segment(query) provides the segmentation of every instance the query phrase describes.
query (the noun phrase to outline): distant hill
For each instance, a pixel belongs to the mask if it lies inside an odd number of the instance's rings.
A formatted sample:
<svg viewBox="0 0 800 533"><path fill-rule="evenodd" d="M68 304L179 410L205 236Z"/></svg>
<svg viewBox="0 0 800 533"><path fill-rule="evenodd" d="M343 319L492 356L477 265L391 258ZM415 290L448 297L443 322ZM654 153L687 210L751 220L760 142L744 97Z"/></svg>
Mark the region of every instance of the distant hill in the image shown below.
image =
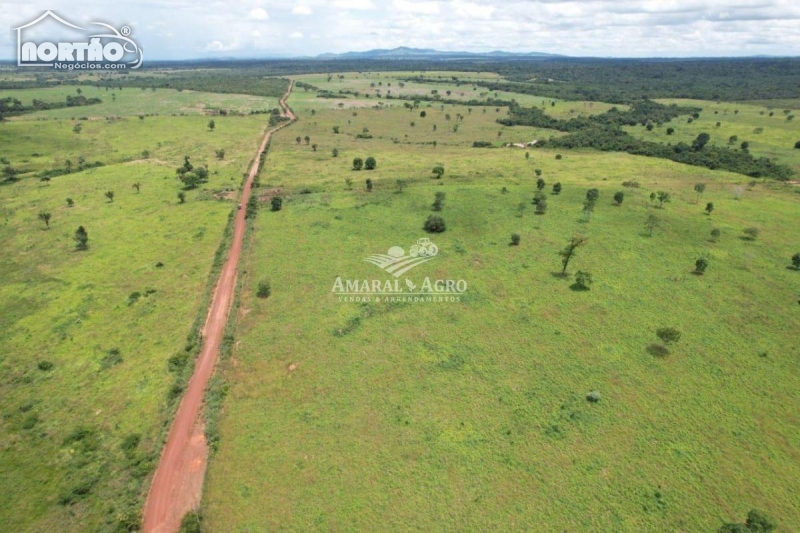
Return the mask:
<svg viewBox="0 0 800 533"><path fill-rule="evenodd" d="M566 57L561 55L536 52L518 53L499 51L485 52L443 51L405 47L398 47L391 49L376 49L359 52L349 52L338 54L329 53L318 55L315 59L326 60L349 59L374 59L393 60L416 59L443 60L466 59L510 59L549 58Z"/></svg>

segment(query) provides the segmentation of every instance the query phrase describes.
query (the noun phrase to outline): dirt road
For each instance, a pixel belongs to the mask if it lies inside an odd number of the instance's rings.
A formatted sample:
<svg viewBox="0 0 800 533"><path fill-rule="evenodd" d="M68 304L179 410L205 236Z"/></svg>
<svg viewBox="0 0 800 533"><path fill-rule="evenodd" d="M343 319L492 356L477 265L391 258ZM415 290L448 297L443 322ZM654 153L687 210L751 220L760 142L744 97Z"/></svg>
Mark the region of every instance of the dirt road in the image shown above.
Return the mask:
<svg viewBox="0 0 800 533"><path fill-rule="evenodd" d="M214 369L236 286L236 277L245 231L245 209L241 208L236 214L232 244L214 291L203 333L203 348L196 361L194 373L178 408L152 482L144 510L143 533L174 533L179 529L181 519L186 513L199 507L208 454L203 422L199 416L207 383ZM247 204L253 180L258 171L261 155L274 132L292 123L296 118L285 103L294 85L293 79L286 93L280 101L283 112L290 120L266 132L263 138L243 189L240 201L243 207Z"/></svg>

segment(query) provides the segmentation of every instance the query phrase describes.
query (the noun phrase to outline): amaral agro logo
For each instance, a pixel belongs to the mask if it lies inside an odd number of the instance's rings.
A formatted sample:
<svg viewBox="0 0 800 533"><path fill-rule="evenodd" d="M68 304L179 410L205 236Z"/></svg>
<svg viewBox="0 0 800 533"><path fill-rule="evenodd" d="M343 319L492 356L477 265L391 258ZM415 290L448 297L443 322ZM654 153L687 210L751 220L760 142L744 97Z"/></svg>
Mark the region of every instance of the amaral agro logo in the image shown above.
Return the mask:
<svg viewBox="0 0 800 533"><path fill-rule="evenodd" d="M74 24L48 10L33 21L13 29L17 34L17 66L27 66L52 67L56 69L72 70L77 69L136 69L141 66L143 59L143 50L129 37L132 28L123 25L119 30L103 22L91 22L90 24L103 27L95 33ZM55 30L59 35L59 39L39 39L25 37L37 32L42 26L56 24Z"/></svg>
<svg viewBox="0 0 800 533"><path fill-rule="evenodd" d="M394 279L345 279L337 276L331 292L338 296L340 302L378 302L382 301L418 303L425 302L461 302L461 296L467 291L467 281L460 279L432 279L428 276L415 280L409 277L404 278L402 284L399 278L413 269L438 257L439 247L428 238L422 238L410 246L407 254L402 247L396 246L390 247L386 254L373 254L363 260L378 267L385 272L392 275Z"/></svg>

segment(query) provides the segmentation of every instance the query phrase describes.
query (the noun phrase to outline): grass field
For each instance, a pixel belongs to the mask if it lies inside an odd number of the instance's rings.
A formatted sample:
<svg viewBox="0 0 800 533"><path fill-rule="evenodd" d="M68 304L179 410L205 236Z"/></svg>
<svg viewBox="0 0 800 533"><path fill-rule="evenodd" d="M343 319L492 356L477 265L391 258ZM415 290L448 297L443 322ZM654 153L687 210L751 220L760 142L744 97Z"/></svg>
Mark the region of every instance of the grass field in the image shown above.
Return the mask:
<svg viewBox="0 0 800 533"><path fill-rule="evenodd" d="M797 332L800 328L800 273L787 268L800 242L800 197L791 186L762 184L747 190L748 177L618 153L567 151L559 161L550 150L491 149L470 149L474 140L529 140L550 132L497 127L495 109L468 113L455 134L436 105L414 109L323 109L311 93L297 91L289 103L301 113L299 123L274 137L261 179L266 197L279 191L287 199L281 212L260 211L241 267L244 277L234 353L220 367L229 391L222 408L220 449L210 463L202 511L210 531L715 531L723 522L741 521L751 507L762 508L779 522L782 533L800 529L800 483ZM436 192L444 192L447 232L430 236L440 249L439 257L404 276L418 284L422 278L467 280L469 287L459 303L340 302L332 291L334 279L392 279L363 258L397 245L406 249L420 237ZM590 291L576 291L560 277L560 251L576 232L589 237L567 271L588 270L595 279ZM678 328L684 336L665 356L657 356L657 327ZM537 167L547 183L549 209L545 215L533 214ZM600 199L591 220L582 220L581 205L590 187L600 189ZM376 157L377 170L353 172L353 157ZM647 197L657 189L672 192L672 200L659 210ZM267 300L254 297L257 283L269 279L273 293ZM710 262L703 277L691 273L699 256ZM743 239L742 230L753 225L762 232L755 241ZM653 213L661 224L648 237L644 222ZM442 180L430 179L435 164L446 167ZM708 185L699 202L692 188L699 181ZM641 189L622 189L621 181L639 180ZM626 192L622 206L611 205L617 190ZM603 395L597 404L584 399L594 389ZM521 234L520 246L508 246L511 233ZM560 196L549 195L554 182L564 184ZM710 217L702 212L707 200L717 207ZM721 229L720 242L710 242L712 227ZM366 126L372 139L354 138ZM374 191L365 192L366 177L374 180Z"/></svg>
<svg viewBox="0 0 800 533"><path fill-rule="evenodd" d="M170 89L145 90L134 88L108 90L91 86L79 86L85 98L100 98L103 102L98 104L41 111L18 116L10 119L20 121L54 119L75 120L83 117L93 119L116 116L159 115L191 115L206 114L215 110L234 111L247 114L251 111L269 111L277 106L277 99L251 95L223 94L189 91L178 91ZM47 102L64 102L67 96L77 96L75 85L50 88L2 91L2 97L11 97L19 99L25 105L30 105L35 98Z"/></svg>
<svg viewBox="0 0 800 533"><path fill-rule="evenodd" d="M137 523L148 476L159 454L162 431L170 416L168 394L175 378L166 361L182 350L197 316L204 315L203 303L214 255L221 242L228 215L235 207L234 201L217 199L214 192L237 189L267 125L266 116L216 117L216 130L208 131L206 116L86 121L80 134L73 133L71 120L13 120L0 123L1 155L23 173L20 182L0 185L0 238L4 244L0 262L0 478L5 494L0 504L0 530L19 532L36 531L83 532L121 531L125 523ZM182 189L174 171L188 154L195 165L209 164L209 183L186 193L186 204L180 204L176 194ZM63 167L68 159L76 165L81 155L87 162L102 161L105 166L54 177L47 183L35 178L36 172ZM80 224L88 230L89 250L76 252L73 234ZM124 90L131 95L130 112L145 108L139 92ZM40 212L50 212L49 230L37 216ZM215 159L216 149L226 149L225 160ZM61 110L42 113L43 118L59 117ZM110 190L115 192L112 203L103 193ZM139 182L140 193L131 186Z"/></svg>
<svg viewBox="0 0 800 533"><path fill-rule="evenodd" d="M787 120L787 116L799 113L791 107L781 107L776 109L773 105L757 106L739 103L714 102L698 100L658 100L666 104L674 103L703 108L699 118L688 123L685 116L648 131L642 126L625 128L631 133L641 138L663 143L671 142L675 144L681 141L690 144L702 132L709 133L712 144L737 148L745 141L750 143L749 152L758 157L768 157L778 162L791 166L796 172L800 172L800 149L794 149L795 142L800 141L800 123ZM671 126L676 132L668 137L666 131ZM729 143L730 136L737 136L736 142ZM789 110L788 114L783 112Z"/></svg>

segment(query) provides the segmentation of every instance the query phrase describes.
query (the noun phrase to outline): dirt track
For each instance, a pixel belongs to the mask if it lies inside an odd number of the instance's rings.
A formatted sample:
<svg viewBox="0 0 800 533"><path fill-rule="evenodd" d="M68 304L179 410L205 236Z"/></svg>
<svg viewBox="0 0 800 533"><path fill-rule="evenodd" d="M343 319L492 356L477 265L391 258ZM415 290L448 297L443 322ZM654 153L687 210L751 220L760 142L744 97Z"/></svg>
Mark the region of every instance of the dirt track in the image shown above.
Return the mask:
<svg viewBox="0 0 800 533"><path fill-rule="evenodd" d="M291 119L265 133L243 189L240 201L243 207L236 215L232 243L213 295L206 322L203 329L203 348L196 362L194 373L178 408L152 482L144 510L143 533L174 533L178 531L182 517L191 510L199 507L208 454L203 422L199 416L207 383L213 372L235 291L237 270L245 231L245 206L249 198L253 180L258 170L261 155L274 132L292 123L296 118L285 103L294 85L293 79L286 93L280 101L284 115Z"/></svg>

